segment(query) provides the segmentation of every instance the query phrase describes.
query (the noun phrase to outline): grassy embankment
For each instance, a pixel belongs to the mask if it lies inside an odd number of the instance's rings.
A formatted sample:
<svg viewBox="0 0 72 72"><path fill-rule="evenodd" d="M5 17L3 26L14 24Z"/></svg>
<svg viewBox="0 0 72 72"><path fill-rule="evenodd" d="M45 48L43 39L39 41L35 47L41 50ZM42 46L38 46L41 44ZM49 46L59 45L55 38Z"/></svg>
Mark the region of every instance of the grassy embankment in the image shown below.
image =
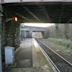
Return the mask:
<svg viewBox="0 0 72 72"><path fill-rule="evenodd" d="M71 40L63 39L52 38L48 38L48 42L49 41L53 43L57 46L61 48L64 52L71 53L72 55L72 41Z"/></svg>

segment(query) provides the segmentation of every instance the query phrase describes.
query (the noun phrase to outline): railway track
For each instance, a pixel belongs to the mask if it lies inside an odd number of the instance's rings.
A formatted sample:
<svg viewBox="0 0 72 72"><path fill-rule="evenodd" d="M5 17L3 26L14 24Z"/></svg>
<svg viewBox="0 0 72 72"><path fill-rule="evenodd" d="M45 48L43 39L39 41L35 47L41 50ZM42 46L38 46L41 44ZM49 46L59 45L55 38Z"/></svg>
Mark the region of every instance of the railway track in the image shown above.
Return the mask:
<svg viewBox="0 0 72 72"><path fill-rule="evenodd" d="M60 70L56 72L72 72L72 64L67 61L63 58L53 51L40 41L36 39L39 44L41 47L46 53L50 58L52 60L56 67L57 68Z"/></svg>

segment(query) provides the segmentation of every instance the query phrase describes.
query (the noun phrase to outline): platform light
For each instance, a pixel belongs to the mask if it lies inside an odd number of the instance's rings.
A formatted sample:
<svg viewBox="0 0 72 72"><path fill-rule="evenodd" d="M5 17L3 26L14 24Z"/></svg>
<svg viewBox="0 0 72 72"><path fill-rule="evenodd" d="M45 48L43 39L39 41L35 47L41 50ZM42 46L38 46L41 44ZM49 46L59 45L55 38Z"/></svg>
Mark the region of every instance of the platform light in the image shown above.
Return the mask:
<svg viewBox="0 0 72 72"><path fill-rule="evenodd" d="M18 19L17 17L16 17L14 17L14 21L16 21L17 23Z"/></svg>

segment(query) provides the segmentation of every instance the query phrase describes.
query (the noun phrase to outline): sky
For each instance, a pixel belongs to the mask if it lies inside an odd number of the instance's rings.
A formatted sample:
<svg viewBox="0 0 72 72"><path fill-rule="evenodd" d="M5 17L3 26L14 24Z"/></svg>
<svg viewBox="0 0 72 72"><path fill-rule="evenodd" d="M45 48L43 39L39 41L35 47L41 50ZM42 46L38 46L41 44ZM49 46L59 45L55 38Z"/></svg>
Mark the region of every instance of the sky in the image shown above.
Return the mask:
<svg viewBox="0 0 72 72"><path fill-rule="evenodd" d="M56 24L52 23L22 23L23 26L29 26L40 27L49 27Z"/></svg>

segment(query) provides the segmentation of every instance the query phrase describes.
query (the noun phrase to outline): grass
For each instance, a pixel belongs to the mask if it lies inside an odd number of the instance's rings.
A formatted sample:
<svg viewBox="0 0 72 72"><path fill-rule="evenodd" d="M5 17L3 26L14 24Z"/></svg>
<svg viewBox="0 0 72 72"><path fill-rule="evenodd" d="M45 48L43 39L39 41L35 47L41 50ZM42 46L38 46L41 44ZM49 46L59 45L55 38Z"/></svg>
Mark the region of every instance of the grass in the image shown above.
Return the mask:
<svg viewBox="0 0 72 72"><path fill-rule="evenodd" d="M61 45L61 49L65 50L63 51L66 52L71 53L72 55L72 41L70 40L64 39L52 38L48 38L48 41L52 42L60 47Z"/></svg>
<svg viewBox="0 0 72 72"><path fill-rule="evenodd" d="M48 64L47 60L45 58L42 54L41 51L39 52L37 52L37 57L40 65L43 66Z"/></svg>
<svg viewBox="0 0 72 72"><path fill-rule="evenodd" d="M38 47L39 51L37 51L37 59L40 67L42 67L42 69L43 69L47 72L53 72L53 70L50 65L48 61L46 59L42 52L40 51L40 47L39 49Z"/></svg>

